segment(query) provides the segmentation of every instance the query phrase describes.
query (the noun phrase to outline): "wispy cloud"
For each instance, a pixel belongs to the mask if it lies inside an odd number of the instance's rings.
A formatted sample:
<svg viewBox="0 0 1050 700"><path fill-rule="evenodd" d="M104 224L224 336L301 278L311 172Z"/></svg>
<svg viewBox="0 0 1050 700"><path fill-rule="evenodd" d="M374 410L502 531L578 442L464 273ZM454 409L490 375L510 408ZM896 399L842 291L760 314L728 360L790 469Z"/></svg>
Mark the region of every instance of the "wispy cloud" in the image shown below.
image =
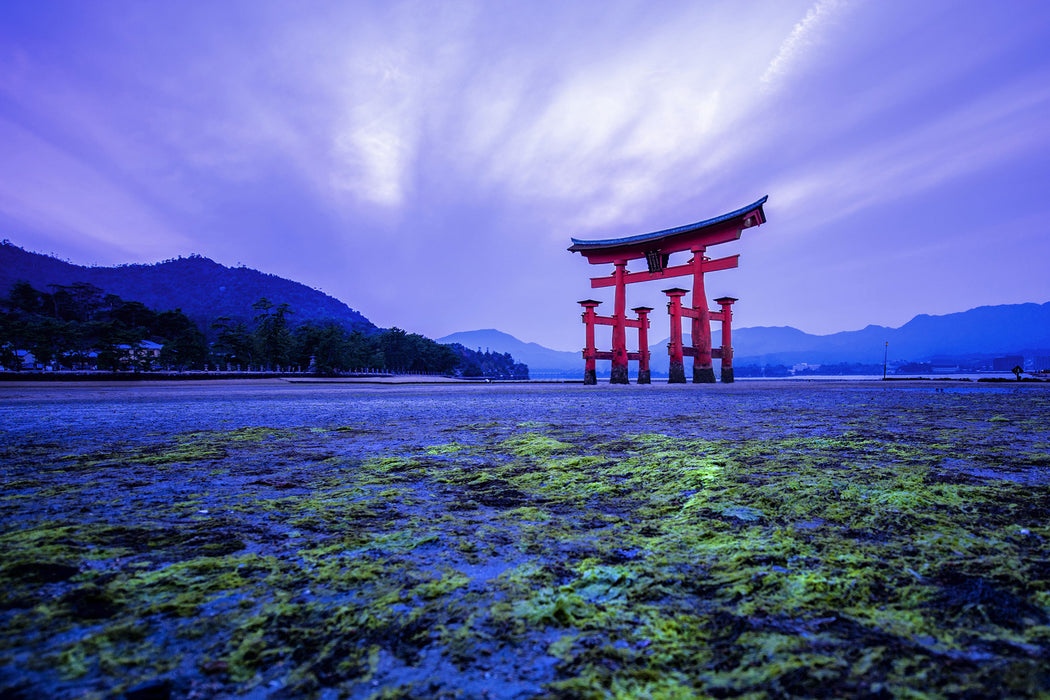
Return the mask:
<svg viewBox="0 0 1050 700"><path fill-rule="evenodd" d="M779 50L762 75L761 80L764 85L771 86L784 76L821 42L824 34L833 24L836 18L847 6L846 0L818 0L808 11L805 17L795 25L791 33L780 46Z"/></svg>
<svg viewBox="0 0 1050 700"><path fill-rule="evenodd" d="M507 200L526 207L549 206L572 228L591 229L642 216L645 205L662 192L679 191L705 179L733 150L719 135L749 106L756 78L768 60L769 49L736 13L674 12L616 40L596 35L594 27L581 26L538 53L528 37L489 37L485 14L469 10L456 13L400 4L356 23L345 15L326 24L317 17L268 26L263 33L250 33L240 46L207 40L207 53L170 66L162 81L137 80L138 104L118 102L87 112L78 136L114 157L129 174L142 175L144 188L159 182L156 163L170 163L177 179L249 184L279 164L294 169L327 205L341 210L361 204L399 211L421 195L419 159L426 149L430 168L461 180L463 188L499 188ZM91 101L73 93L62 100L65 106ZM201 200L190 193L177 205L189 208ZM38 98L37 109L58 107ZM164 182L160 197L175 194ZM705 30L718 23L721 33Z"/></svg>
<svg viewBox="0 0 1050 700"><path fill-rule="evenodd" d="M77 159L7 120L0 118L0 143L4 143L4 157L0 159L0 211L6 216L54 236L79 236L103 249L121 251L122 255L134 259L159 255L169 255L190 245L189 239L171 227L148 203L130 193L126 183L115 182L89 164Z"/></svg>
<svg viewBox="0 0 1050 700"><path fill-rule="evenodd" d="M770 242L805 235L820 243L838 239L831 222L869 210L882 215L931 190L971 199L990 191L970 185L1017 164L1037 179L1047 154L1050 12L1031 3L981 4L792 0L745 2L472 3L466 2L284 3L231 2L95 8L57 25L29 10L0 17L0 211L22 229L54 232L130 259L235 250L236 260L280 273L291 256L284 240L304 240L296 265L350 301L370 299L394 322L403 315L403 281L440 291L441 313L423 303L412 311L421 322L437 323L456 300L471 297L478 280L539 305L557 305L552 284L491 272L510 256L521 270L562 270L566 236L617 235L685 223L769 193ZM448 266L490 255L461 279L447 276ZM400 279L373 263L376 255L397 260ZM347 251L336 263L316 257L317 250ZM776 289L778 299L798 310L808 306ZM797 238L779 251L798 262Z"/></svg>
<svg viewBox="0 0 1050 700"><path fill-rule="evenodd" d="M337 120L332 140L332 163L331 182L338 195L350 195L378 205L395 207L404 203L412 162L419 140L419 86L412 66L404 66L394 57L384 57L348 73L347 78L354 91Z"/></svg>
<svg viewBox="0 0 1050 700"><path fill-rule="evenodd" d="M1041 74L1012 82L934 120L923 122L901 132L789 168L774 186L777 193L777 205L788 217L803 216L812 224L830 222L869 207L920 194L950 181L965 178L1021 156L1050 150L1041 125L1050 117L1050 74Z"/></svg>
<svg viewBox="0 0 1050 700"><path fill-rule="evenodd" d="M469 127L462 135L479 177L500 184L521 199L573 212L565 223L579 230L593 230L618 222L635 222L661 193L686 191L709 178L720 162L732 158L734 148L721 137L757 99L757 78L769 57L760 34L746 32L746 24L724 26L721 33L704 33L709 17L691 17L686 21L655 24L613 52L564 66L557 83L542 90L529 90L529 66L497 64L481 74L479 85L467 98L476 109L465 117Z"/></svg>

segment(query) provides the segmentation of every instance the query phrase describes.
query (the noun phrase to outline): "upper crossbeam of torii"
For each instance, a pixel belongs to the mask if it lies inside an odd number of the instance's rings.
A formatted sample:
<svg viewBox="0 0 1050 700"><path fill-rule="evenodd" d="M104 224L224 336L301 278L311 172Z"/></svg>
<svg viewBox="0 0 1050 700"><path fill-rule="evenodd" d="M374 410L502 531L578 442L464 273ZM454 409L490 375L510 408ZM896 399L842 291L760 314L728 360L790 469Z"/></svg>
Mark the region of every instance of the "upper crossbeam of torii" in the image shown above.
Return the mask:
<svg viewBox="0 0 1050 700"><path fill-rule="evenodd" d="M587 342L583 354L585 361L585 384L596 384L595 361L600 359L612 360L611 383L628 383L628 360L639 360L639 383L649 383L649 352L645 344L649 308L638 307L638 319L626 319L626 284L651 281L689 275L693 276L692 307L683 307L682 298L689 290L677 288L663 290L669 297L668 308L671 318L669 383L685 383L684 356L693 356L693 382L715 382L712 358L720 358L722 381L733 382L731 337L731 305L736 299L724 296L716 300L722 311L710 311L707 304L703 273L738 267L738 255L711 260L705 255L707 247L739 239L742 230L766 223L763 206L768 197L763 197L752 204L714 218L675 228L616 239L592 240L571 239L573 244L568 250L582 254L592 264L614 264L614 270L611 276L591 278L591 288L615 287L614 314L608 317L596 315L595 309L601 302L583 299ZM594 325L612 325L612 352L597 351L594 342ZM626 343L626 327L639 328L639 353L628 353ZM722 348L711 348L711 320L722 322ZM681 321L684 316L691 319L692 347L683 348ZM670 254L689 250L693 257L684 264L668 267ZM648 271L626 272L628 261L645 258Z"/></svg>

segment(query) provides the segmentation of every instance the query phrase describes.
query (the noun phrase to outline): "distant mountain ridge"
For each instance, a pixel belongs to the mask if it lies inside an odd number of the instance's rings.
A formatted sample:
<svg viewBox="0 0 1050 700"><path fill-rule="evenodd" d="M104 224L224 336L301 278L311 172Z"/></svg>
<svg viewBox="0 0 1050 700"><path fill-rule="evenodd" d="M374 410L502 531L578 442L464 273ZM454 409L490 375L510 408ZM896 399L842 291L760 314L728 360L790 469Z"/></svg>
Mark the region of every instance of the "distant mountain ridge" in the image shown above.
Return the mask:
<svg viewBox="0 0 1050 700"><path fill-rule="evenodd" d="M920 314L899 328L870 325L863 329L824 335L812 335L789 326L733 328L734 365L774 365L854 363L881 365L885 356L891 362L927 362L940 356L957 357L971 355L1050 355L1050 306L1050 302L978 307L967 311L937 316ZM488 329L453 334L438 342L459 342L468 347L485 347L523 357L535 376L576 376L582 372L583 361L580 353L551 350L535 343L527 343L500 331ZM667 337L650 345L652 370L659 375L668 371ZM714 331L713 346L721 345L721 332ZM582 348L583 330L581 325L580 332Z"/></svg>
<svg viewBox="0 0 1050 700"><path fill-rule="evenodd" d="M1030 354L1050 349L1050 302L975 307L970 310L943 315L919 314L899 328L870 325L862 329L825 335L810 335L789 327L756 327L733 330L733 343L738 363L766 364L823 363L881 363L885 355L890 362L927 361L940 356ZM720 345L720 333L715 333L714 345Z"/></svg>
<svg viewBox="0 0 1050 700"><path fill-rule="evenodd" d="M256 313L250 306L263 296L275 304L288 303L293 312L292 323L334 320L348 330L369 333L379 330L368 319L342 302L306 285L245 267L230 268L198 255L147 265L125 265L113 267L89 267L72 264L46 255L29 252L6 241L0 244L0 295L6 295L13 283L24 280L43 292L51 285L68 285L83 281L129 301L139 301L156 310L180 309L206 332L214 319L221 316L249 323ZM859 330L816 336L788 326L733 328L735 365L860 363L881 364L885 352L891 362L927 362L939 356L1033 354L1050 355L1050 302L978 307L949 315L918 315L899 328L871 325ZM436 341L508 354L528 366L533 377L577 376L582 370L582 353L553 350L494 329L454 333ZM651 345L653 372L667 374L666 338ZM662 326L659 318L653 321L650 336ZM716 348L722 341L717 330L712 340Z"/></svg>
<svg viewBox="0 0 1050 700"><path fill-rule="evenodd" d="M303 284L245 267L230 268L198 255L148 265L133 264L110 267L91 267L76 265L42 254L30 252L6 241L0 244L0 295L5 295L14 283L24 280L41 291L48 291L48 285L70 285L76 282L88 283L126 300L140 302L156 310L180 309L206 332L215 318L225 316L237 321L250 322L254 315L252 304L263 296L275 304L287 303L293 312L289 319L295 325L311 320L333 320L348 330L370 333L379 330L370 320L341 301Z"/></svg>
<svg viewBox="0 0 1050 700"><path fill-rule="evenodd" d="M495 352L509 353L518 361L528 365L531 378L543 378L547 376L565 376L567 369L577 368L582 364L581 353L553 350L532 342L524 342L506 333L493 329L480 330L454 333L436 340L440 343L458 343L470 349L490 349Z"/></svg>

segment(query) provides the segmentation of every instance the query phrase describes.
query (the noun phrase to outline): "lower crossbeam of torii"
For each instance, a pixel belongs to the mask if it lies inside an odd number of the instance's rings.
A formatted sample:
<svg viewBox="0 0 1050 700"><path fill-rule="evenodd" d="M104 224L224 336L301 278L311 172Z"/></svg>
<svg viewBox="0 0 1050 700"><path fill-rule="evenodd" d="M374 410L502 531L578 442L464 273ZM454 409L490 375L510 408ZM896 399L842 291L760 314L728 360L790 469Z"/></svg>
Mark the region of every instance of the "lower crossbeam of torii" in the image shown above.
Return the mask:
<svg viewBox="0 0 1050 700"><path fill-rule="evenodd" d="M733 382L731 334L732 304L737 300L726 296L715 299L721 310L711 311L707 304L704 273L738 267L738 255L714 259L705 256L710 246L739 239L742 231L766 222L763 206L767 196L752 204L715 218L671 229L617 239L589 240L571 239L573 244L568 250L581 253L591 264L614 264L612 275L590 279L592 288L614 287L614 307L612 316L599 316L595 310L602 302L590 299L580 301L586 333L584 384L596 384L596 360L612 360L610 383L629 384L628 364L632 359L639 363L638 384L650 383L649 356L647 341L649 307L634 307L637 318L628 319L626 313L626 284L692 276L691 307L684 306L683 298L690 290L675 287L663 290L668 297L668 310L670 318L669 365L669 383L685 383L684 357L693 357L692 376L695 383L715 382L713 359L720 359L722 382ZM612 351L598 351L595 342L595 328L598 324L612 326ZM720 348L712 348L711 321L721 321L722 343ZM638 353L627 351L627 328L638 328ZM670 254L690 251L693 257L684 264L668 266ZM636 259L646 259L647 271L628 272L627 263ZM682 323L689 318L692 346L683 347Z"/></svg>

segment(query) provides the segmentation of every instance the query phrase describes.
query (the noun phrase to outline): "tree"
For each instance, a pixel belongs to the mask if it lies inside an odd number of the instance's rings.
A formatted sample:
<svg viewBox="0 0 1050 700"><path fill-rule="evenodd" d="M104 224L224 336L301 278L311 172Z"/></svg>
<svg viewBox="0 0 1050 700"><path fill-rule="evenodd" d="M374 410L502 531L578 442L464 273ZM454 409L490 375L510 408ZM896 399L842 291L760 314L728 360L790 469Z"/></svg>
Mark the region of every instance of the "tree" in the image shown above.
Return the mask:
<svg viewBox="0 0 1050 700"><path fill-rule="evenodd" d="M124 331L122 327L110 321L93 320L80 324L90 342L90 346L96 350L98 369L110 371L118 371L126 368L130 357L130 350L133 343L137 345L138 341Z"/></svg>
<svg viewBox="0 0 1050 700"><path fill-rule="evenodd" d="M47 365L54 361L61 361L64 357L73 347L70 335L71 324L46 316L34 315L29 317L24 321L25 333L25 349L29 350L37 361L43 365Z"/></svg>
<svg viewBox="0 0 1050 700"><path fill-rule="evenodd" d="M485 376L482 368L479 362L473 358L468 358L461 363L459 367L463 377L476 378Z"/></svg>
<svg viewBox="0 0 1050 700"><path fill-rule="evenodd" d="M148 338L163 343L162 359L170 365L182 368L203 364L207 350L203 336L195 324L178 309L159 313L136 301L125 301L92 285L78 282L68 286L53 285L51 294L37 291L29 283L21 282L14 285L6 298L0 300L0 309L5 310L0 325L0 347L7 348L17 356L18 351L29 350L40 363L45 365L55 361L68 368L93 364L102 370L148 369L150 358L141 349L142 342Z"/></svg>
<svg viewBox="0 0 1050 700"><path fill-rule="evenodd" d="M370 367L370 362L373 344L372 336L367 336L359 331L353 331L348 338L347 369Z"/></svg>
<svg viewBox="0 0 1050 700"><path fill-rule="evenodd" d="M253 303L252 308L261 312L254 317L256 327L253 333L257 355L267 369L287 365L292 347L292 341L287 318L292 312L288 303L283 303L276 306L264 297Z"/></svg>
<svg viewBox="0 0 1050 700"><path fill-rule="evenodd" d="M111 306L111 310L107 315L112 319L129 328L138 327L145 329L153 329L158 323L158 314L141 303L136 301L124 301L116 297L114 302Z"/></svg>
<svg viewBox="0 0 1050 700"><path fill-rule="evenodd" d="M51 299L55 318L67 321L88 322L106 305L107 297L103 290L91 284L82 282L76 282L69 286L57 285L49 285L52 290ZM112 299L118 299L110 295Z"/></svg>
<svg viewBox="0 0 1050 700"><path fill-rule="evenodd" d="M19 281L14 284L3 304L7 311L20 315L37 314L47 311L42 308L42 295L26 281Z"/></svg>
<svg viewBox="0 0 1050 700"><path fill-rule="evenodd" d="M220 317L210 327L218 332L216 341L212 346L213 361L217 364L248 366L253 362L253 355L254 347L252 337L243 321L234 323L229 317Z"/></svg>
<svg viewBox="0 0 1050 700"><path fill-rule="evenodd" d="M19 350L24 349L25 343L25 322L11 314L3 314L0 318L0 365L7 369L19 371L23 368Z"/></svg>
<svg viewBox="0 0 1050 700"><path fill-rule="evenodd" d="M166 340L160 351L160 360L163 364L180 370L203 365L207 357L207 346L204 336L196 325L179 309L162 312L157 316L155 329L158 335Z"/></svg>
<svg viewBox="0 0 1050 700"><path fill-rule="evenodd" d="M332 375L350 368L351 350L351 337L342 327L332 321L323 325L308 322L295 329L293 359L302 367L312 367L315 372L324 375Z"/></svg>

